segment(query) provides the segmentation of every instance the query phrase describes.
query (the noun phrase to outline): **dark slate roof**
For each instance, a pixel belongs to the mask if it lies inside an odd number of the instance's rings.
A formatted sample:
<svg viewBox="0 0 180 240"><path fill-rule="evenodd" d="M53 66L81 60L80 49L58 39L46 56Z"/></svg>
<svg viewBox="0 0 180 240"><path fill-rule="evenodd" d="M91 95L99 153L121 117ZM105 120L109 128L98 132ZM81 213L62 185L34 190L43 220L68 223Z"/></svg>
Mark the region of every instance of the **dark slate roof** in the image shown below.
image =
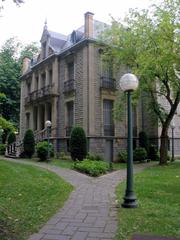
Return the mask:
<svg viewBox="0 0 180 240"><path fill-rule="evenodd" d="M49 45L55 53L59 53L64 50L72 46L83 39L84 37L84 25L82 26L76 30L74 30L71 34L67 35L67 36L57 32L51 31L47 29L47 25L45 25L44 31L42 37L44 36L46 36L51 39L49 39ZM93 38L96 39L97 39L99 34L109 27L108 25L102 22L95 20L93 20L94 24L94 29ZM41 39L42 40L44 38L41 38Z"/></svg>

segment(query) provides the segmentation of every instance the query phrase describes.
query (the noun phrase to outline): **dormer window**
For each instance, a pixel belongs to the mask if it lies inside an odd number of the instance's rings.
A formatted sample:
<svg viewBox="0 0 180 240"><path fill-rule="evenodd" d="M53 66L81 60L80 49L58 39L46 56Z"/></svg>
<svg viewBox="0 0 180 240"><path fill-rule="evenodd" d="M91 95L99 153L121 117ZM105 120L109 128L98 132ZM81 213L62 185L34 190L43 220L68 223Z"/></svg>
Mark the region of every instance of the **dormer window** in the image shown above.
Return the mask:
<svg viewBox="0 0 180 240"><path fill-rule="evenodd" d="M45 59L46 57L46 49L47 43L45 42L43 43L42 44L42 58Z"/></svg>
<svg viewBox="0 0 180 240"><path fill-rule="evenodd" d="M73 31L71 35L71 41L72 43L76 43L77 39L76 38L76 31Z"/></svg>

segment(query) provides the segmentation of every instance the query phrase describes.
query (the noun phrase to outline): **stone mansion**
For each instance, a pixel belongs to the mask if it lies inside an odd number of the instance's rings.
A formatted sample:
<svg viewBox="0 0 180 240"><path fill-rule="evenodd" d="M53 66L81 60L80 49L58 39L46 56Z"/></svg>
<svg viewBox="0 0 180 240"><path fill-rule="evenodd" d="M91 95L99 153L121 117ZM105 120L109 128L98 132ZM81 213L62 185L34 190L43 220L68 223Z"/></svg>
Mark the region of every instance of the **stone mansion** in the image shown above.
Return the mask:
<svg viewBox="0 0 180 240"><path fill-rule="evenodd" d="M21 79L21 99L20 122L20 136L22 140L26 129L31 128L37 136L45 134L45 121L49 119L52 123L51 132L51 139L57 152L69 152L69 137L73 126L81 126L85 130L88 141L88 147L89 151L102 155L106 160L115 159L119 150L126 148L127 128L127 122L126 113L122 113L123 115L122 121L116 121L113 117L113 106L119 91L119 79L121 75L115 76L112 69L105 67L102 60L102 49L97 40L99 33L105 29L107 25L94 19L93 13L87 12L84 17L84 25L67 36L49 30L46 23L41 38L41 51L36 61L31 61L27 58L24 58L23 67L23 73ZM143 130L155 143L158 143L159 128L157 118L151 120L151 116L145 109L146 102L142 98L133 110L133 133L135 138L138 137L138 133ZM180 130L178 125L175 130L176 136L180 138Z"/></svg>

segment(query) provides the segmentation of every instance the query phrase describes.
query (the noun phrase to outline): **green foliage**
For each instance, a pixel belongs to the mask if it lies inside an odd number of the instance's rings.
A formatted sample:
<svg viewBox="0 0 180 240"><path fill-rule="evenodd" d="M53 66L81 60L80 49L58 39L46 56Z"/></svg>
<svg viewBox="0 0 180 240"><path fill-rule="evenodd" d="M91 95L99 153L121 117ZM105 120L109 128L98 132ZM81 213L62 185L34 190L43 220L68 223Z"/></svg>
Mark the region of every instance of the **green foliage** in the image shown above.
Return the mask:
<svg viewBox="0 0 180 240"><path fill-rule="evenodd" d="M98 176L102 174L104 174L108 171L109 167L107 163L102 161L98 161L85 159L84 161L75 163L74 168L81 172L82 172L94 177Z"/></svg>
<svg viewBox="0 0 180 240"><path fill-rule="evenodd" d="M121 20L112 19L112 26L106 30L102 37L103 41L107 44L104 50L104 58L107 60L113 58L116 69L121 72L130 70L140 78L139 87L135 94L135 95L140 96L145 92L149 94L149 106L154 112L162 126L161 139L165 138L170 123L177 110L180 100L180 81L179 68L180 62L179 57L180 47L179 28L179 0L165 0L155 6L155 4L147 10L145 9L141 11L135 9L131 9L125 19ZM165 142L161 141L160 151L162 156L160 159L161 164L166 163L167 159L162 159L166 157L167 150ZM162 99L168 103L168 112L167 109L167 104L160 104L159 99Z"/></svg>
<svg viewBox="0 0 180 240"><path fill-rule="evenodd" d="M140 148L136 148L133 153L133 160L136 161L142 161L146 159L147 157L147 152L145 148L138 147Z"/></svg>
<svg viewBox="0 0 180 240"><path fill-rule="evenodd" d="M68 155L67 155L62 151L61 151L59 156L60 160L65 160L70 161L71 159L72 158Z"/></svg>
<svg viewBox="0 0 180 240"><path fill-rule="evenodd" d="M16 141L16 136L14 132L10 132L8 136L8 145Z"/></svg>
<svg viewBox="0 0 180 240"><path fill-rule="evenodd" d="M5 143L8 135L10 132L15 132L16 129L15 128L13 124L9 121L8 121L4 118L0 116L0 129L1 127L4 131L2 135L2 139L3 143Z"/></svg>
<svg viewBox="0 0 180 240"><path fill-rule="evenodd" d="M19 122L20 100L20 79L21 73L22 57L26 54L27 56L31 56L34 52L37 52L34 43L30 44L26 46L22 46L15 38L9 38L1 48L0 51L0 66L1 64L0 71L0 102L1 106L0 109L0 113L5 119L10 120L18 126Z"/></svg>
<svg viewBox="0 0 180 240"><path fill-rule="evenodd" d="M146 149L147 153L149 149L149 143L147 135L144 131L140 131L142 132L139 132L139 146Z"/></svg>
<svg viewBox="0 0 180 240"><path fill-rule="evenodd" d="M121 150L118 154L118 162L122 163L126 163L127 161L127 151L125 150Z"/></svg>
<svg viewBox="0 0 180 240"><path fill-rule="evenodd" d="M4 155L6 150L6 144L0 144L0 155Z"/></svg>
<svg viewBox="0 0 180 240"><path fill-rule="evenodd" d="M155 161L159 161L159 158L158 149L155 145L151 144L149 147L148 158L150 158L150 159Z"/></svg>
<svg viewBox="0 0 180 240"><path fill-rule="evenodd" d="M103 157L97 154L92 153L88 152L88 155L87 153L86 159L93 161L104 161Z"/></svg>
<svg viewBox="0 0 180 240"><path fill-rule="evenodd" d="M25 156L28 156L26 157L31 158L35 151L35 141L33 131L30 129L28 129L25 133L25 135L23 141L24 152Z"/></svg>
<svg viewBox="0 0 180 240"><path fill-rule="evenodd" d="M47 160L48 154L48 142L46 141L42 141L44 142L39 142L36 146L36 150L38 158L42 161L43 161ZM53 145L51 144L49 144L49 148L50 156L53 156L54 154Z"/></svg>
<svg viewBox="0 0 180 240"><path fill-rule="evenodd" d="M66 183L63 179L47 170L22 164L9 162L0 160L0 208L0 240L23 240L28 239L31 234L37 232L64 204L73 188L70 184Z"/></svg>
<svg viewBox="0 0 180 240"><path fill-rule="evenodd" d="M74 127L71 133L70 140L70 148L71 156L73 160L79 160L81 161L86 157L87 153L87 141L85 133L83 129L84 128L78 127Z"/></svg>
<svg viewBox="0 0 180 240"><path fill-rule="evenodd" d="M117 239L125 240L132 239L133 235L138 233L144 235L148 233L151 236L165 236L170 238L177 237L179 240L179 230L180 212L179 205L180 193L179 189L180 183L180 162L175 162L165 166L154 166L145 170L142 172L135 175L135 191L138 197L138 208L131 211L127 211L127 209L122 208L118 208L118 222ZM125 185L126 182L120 184L117 188L117 199L120 201L119 206L122 201L122 197L124 193Z"/></svg>

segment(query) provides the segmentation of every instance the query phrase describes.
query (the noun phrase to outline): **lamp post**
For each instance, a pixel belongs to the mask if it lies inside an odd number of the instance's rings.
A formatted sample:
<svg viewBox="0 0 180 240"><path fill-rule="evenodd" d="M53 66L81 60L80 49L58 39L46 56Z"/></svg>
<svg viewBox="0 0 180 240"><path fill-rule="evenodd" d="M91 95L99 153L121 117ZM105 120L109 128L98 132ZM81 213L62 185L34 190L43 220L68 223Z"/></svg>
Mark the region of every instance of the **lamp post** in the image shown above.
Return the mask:
<svg viewBox="0 0 180 240"><path fill-rule="evenodd" d="M175 125L174 121L172 121L170 127L171 125L172 135L172 157L171 161L173 162L175 160L174 155L174 133Z"/></svg>
<svg viewBox="0 0 180 240"><path fill-rule="evenodd" d="M48 146L48 151L47 160L51 159L50 158L50 129L52 124L51 121L47 120L45 123L45 126L47 130L47 134Z"/></svg>
<svg viewBox="0 0 180 240"><path fill-rule="evenodd" d="M127 92L127 96L128 118L128 135L127 144L128 150L127 169L126 189L124 199L124 202L122 203L122 207L127 208L136 208L137 206L137 202L136 197L133 190L133 141L132 122L132 112L131 97L131 93L132 91L137 89L138 85L138 81L137 77L134 74L128 73L121 76L119 84L120 84L120 88L125 92Z"/></svg>

